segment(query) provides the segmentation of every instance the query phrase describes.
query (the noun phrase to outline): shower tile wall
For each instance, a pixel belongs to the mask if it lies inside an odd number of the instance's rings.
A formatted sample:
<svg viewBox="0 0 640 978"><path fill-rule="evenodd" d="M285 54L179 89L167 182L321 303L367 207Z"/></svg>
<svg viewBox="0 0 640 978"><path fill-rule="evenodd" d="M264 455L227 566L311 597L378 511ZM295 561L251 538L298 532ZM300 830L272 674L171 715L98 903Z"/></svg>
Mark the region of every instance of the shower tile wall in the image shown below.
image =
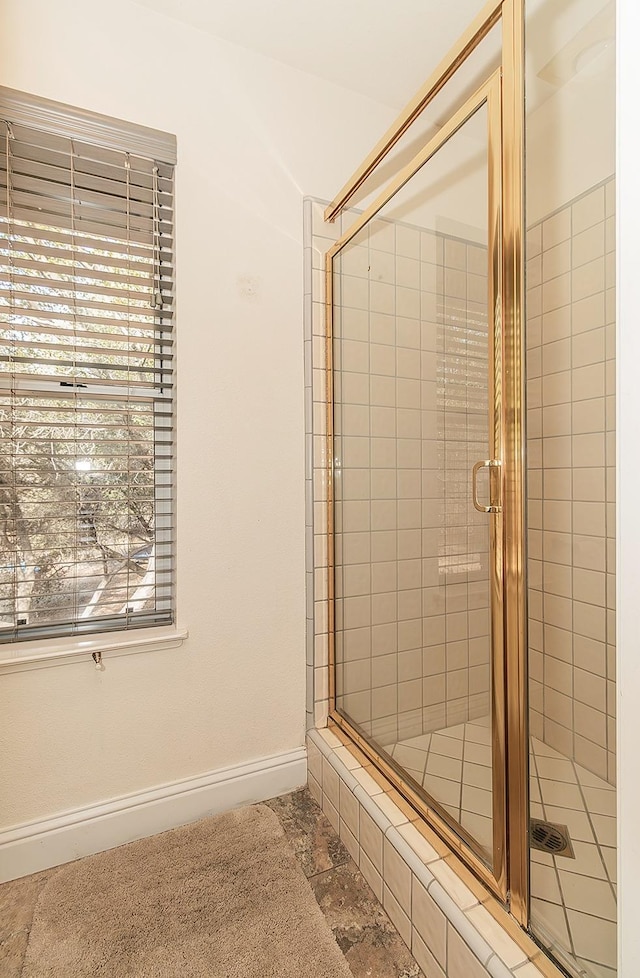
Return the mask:
<svg viewBox="0 0 640 978"><path fill-rule="evenodd" d="M615 780L615 253L614 179L577 199L530 229L527 241L527 395L528 401L529 597L531 734L612 784Z"/></svg>
<svg viewBox="0 0 640 978"><path fill-rule="evenodd" d="M486 248L402 224L377 221L341 253L342 314L334 332L342 339L335 352L337 417L336 422L336 506L336 643L338 704L381 744L388 744L489 713L488 562L488 519L474 511L469 498L470 472L474 461L487 457L487 395Z"/></svg>
<svg viewBox="0 0 640 978"><path fill-rule="evenodd" d="M326 414L326 365L324 255L340 234L343 220L342 216L332 225L323 221L324 204L305 197L303 208L304 258L304 344L305 410L305 500L306 523L305 532L306 608L306 729L325 727L327 721L329 685L328 650L328 574Z"/></svg>

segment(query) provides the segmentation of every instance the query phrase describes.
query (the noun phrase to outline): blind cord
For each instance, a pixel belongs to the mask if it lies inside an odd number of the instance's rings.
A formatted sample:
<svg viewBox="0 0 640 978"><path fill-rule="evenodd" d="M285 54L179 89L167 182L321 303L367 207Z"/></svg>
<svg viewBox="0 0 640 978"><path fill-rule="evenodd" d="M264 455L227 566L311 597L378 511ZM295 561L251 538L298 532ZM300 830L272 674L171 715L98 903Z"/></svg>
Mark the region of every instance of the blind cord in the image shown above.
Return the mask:
<svg viewBox="0 0 640 978"><path fill-rule="evenodd" d="M7 236L9 271L9 319L12 334L14 333L15 319L15 290L13 248L12 170L11 165L11 142L15 137L10 122L6 121L5 148L6 154L7 204L6 208L7 222ZM18 629L18 621L21 616L19 604L18 569L17 565L19 553L18 514L18 492L15 459L12 458L11 485L13 493L11 508L14 544L15 548L13 562L13 602L14 616L13 626L15 635ZM15 439L16 425L16 414L15 407L16 397L15 356L13 347L10 356L12 366L11 371L10 422L11 438Z"/></svg>
<svg viewBox="0 0 640 978"><path fill-rule="evenodd" d="M78 564L80 557L80 523L83 504L82 475L79 468L78 443L78 395L75 391L73 395L74 410L73 414L74 422L74 479L76 499L75 538L74 586L73 591L74 612L73 617L76 622L79 615L79 591ZM78 354L77 347L77 271L75 209L75 149L73 139L70 143L70 208L72 259L71 277L72 281L73 339L73 374L72 381L75 387L78 382L77 367Z"/></svg>
<svg viewBox="0 0 640 978"><path fill-rule="evenodd" d="M128 152L125 156L126 219L127 273L131 276L131 162ZM130 398L131 391L131 283L127 287L127 328L126 332L128 357L127 362L127 393ZM130 613L135 610L130 607L131 573L131 560L127 559L126 596L124 608L125 620L125 627L130 624ZM132 419L128 409L125 416L128 428L127 447L127 471L131 473L131 439L130 435L132 423ZM131 508L131 477L127 481L127 496L129 511Z"/></svg>
<svg viewBox="0 0 640 978"><path fill-rule="evenodd" d="M159 193L159 168L157 164L154 164L152 173L153 213L153 286L154 292L152 306L157 309L162 309L163 302L161 288L160 251L160 216Z"/></svg>

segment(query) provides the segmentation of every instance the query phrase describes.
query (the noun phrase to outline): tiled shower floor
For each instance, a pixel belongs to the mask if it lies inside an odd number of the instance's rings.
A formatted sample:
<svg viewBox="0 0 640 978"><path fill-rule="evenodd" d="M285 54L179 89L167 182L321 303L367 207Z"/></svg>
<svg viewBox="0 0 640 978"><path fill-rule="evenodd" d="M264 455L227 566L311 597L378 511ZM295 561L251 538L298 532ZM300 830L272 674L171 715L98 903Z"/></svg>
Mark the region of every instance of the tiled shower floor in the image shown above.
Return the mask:
<svg viewBox="0 0 640 978"><path fill-rule="evenodd" d="M533 933L573 972L595 978L614 978L616 955L616 796L614 787L536 739L531 737L531 816L568 826L575 855L573 859L532 850L531 883L531 916ZM385 749L485 847L491 846L491 753L488 717L388 745Z"/></svg>
<svg viewBox="0 0 640 978"><path fill-rule="evenodd" d="M492 839L491 806L491 752L488 720L483 718L412 738L385 747L388 753L458 821L490 852Z"/></svg>

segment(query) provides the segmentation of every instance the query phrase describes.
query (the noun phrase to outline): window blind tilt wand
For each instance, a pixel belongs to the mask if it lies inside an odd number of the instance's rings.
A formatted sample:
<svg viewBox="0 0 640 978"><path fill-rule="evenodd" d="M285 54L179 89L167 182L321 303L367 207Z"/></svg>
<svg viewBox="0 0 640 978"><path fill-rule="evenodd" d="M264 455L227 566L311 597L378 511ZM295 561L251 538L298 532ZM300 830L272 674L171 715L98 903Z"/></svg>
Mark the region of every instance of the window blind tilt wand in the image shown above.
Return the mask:
<svg viewBox="0 0 640 978"><path fill-rule="evenodd" d="M174 559L173 442L174 317L173 312L173 137L33 98L0 88L0 642L163 624L173 622ZM164 136L168 150L158 159Z"/></svg>

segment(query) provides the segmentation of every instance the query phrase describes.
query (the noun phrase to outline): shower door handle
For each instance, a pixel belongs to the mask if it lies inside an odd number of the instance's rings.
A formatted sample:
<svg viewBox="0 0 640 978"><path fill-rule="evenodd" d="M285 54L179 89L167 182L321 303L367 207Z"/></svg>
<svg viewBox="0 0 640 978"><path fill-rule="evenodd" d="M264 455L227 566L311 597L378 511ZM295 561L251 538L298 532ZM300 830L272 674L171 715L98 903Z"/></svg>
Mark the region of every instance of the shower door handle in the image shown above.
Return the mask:
<svg viewBox="0 0 640 978"><path fill-rule="evenodd" d="M492 459L488 460L482 460L475 463L472 472L472 499L475 509L479 512L489 514L498 514L503 510L500 504L491 504L491 492L492 486L491 469L494 468L500 469L502 462L498 459ZM483 468L489 468L489 491L490 505L486 506L481 504L478 499L477 492L477 480L479 471Z"/></svg>

